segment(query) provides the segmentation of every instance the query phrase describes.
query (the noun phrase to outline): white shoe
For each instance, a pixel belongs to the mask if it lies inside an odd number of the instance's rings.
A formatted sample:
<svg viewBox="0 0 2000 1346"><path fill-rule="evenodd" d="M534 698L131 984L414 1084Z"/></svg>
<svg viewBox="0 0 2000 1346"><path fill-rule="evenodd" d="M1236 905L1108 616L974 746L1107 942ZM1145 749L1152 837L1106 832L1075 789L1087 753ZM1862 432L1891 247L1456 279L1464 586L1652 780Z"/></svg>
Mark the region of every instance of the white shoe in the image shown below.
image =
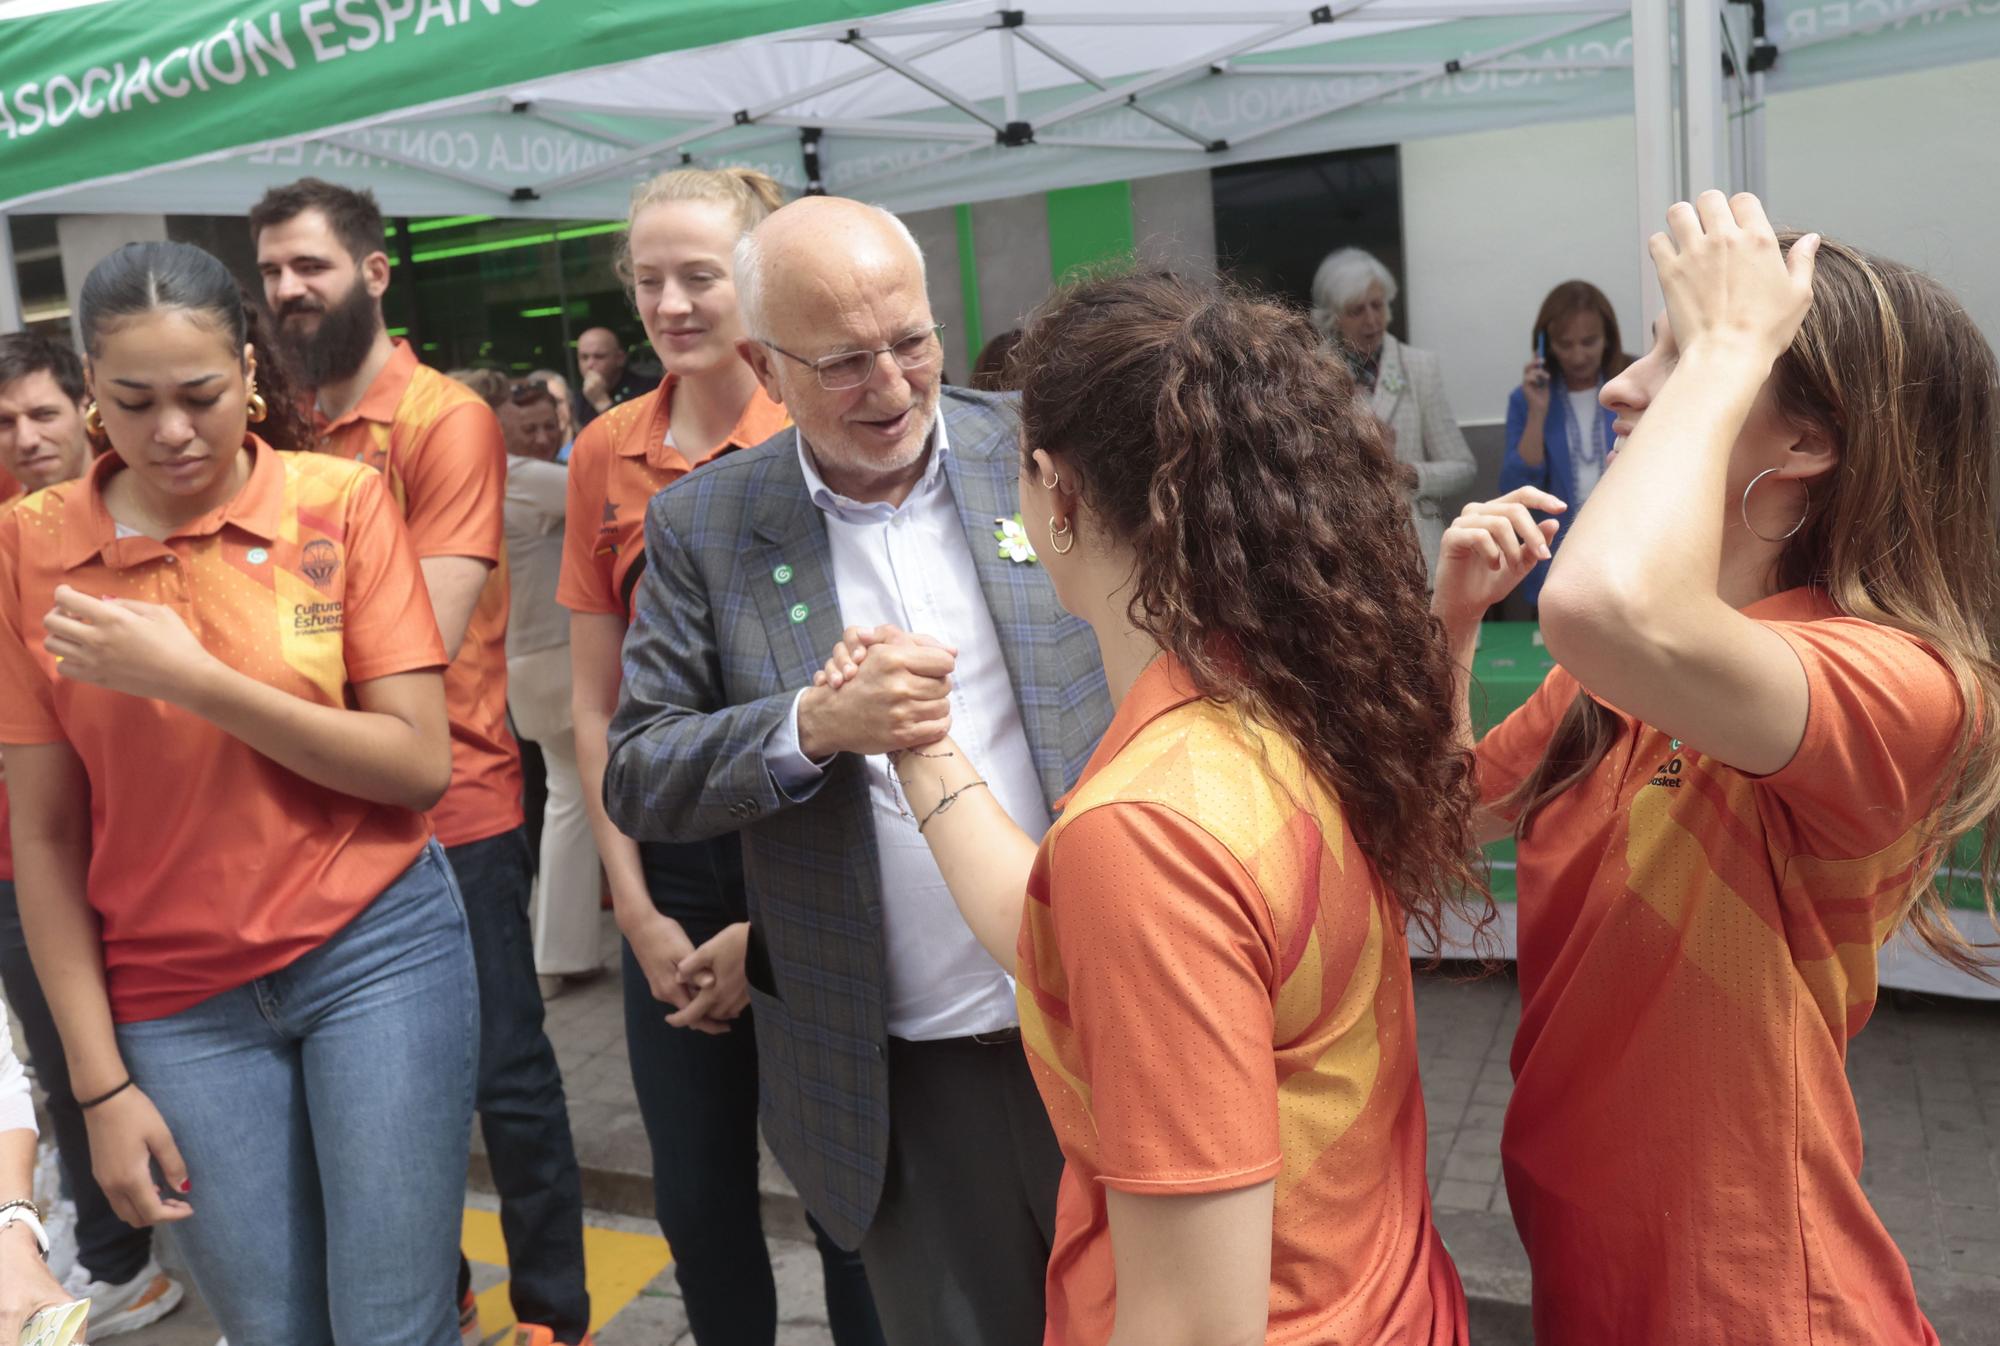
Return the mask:
<svg viewBox="0 0 2000 1346"><path fill-rule="evenodd" d="M92 1300L89 1331L92 1340L133 1332L157 1322L172 1312L183 1302L185 1291L181 1284L164 1273L156 1258L150 1258L138 1274L129 1281L116 1285L90 1279L87 1269L79 1264L64 1282L64 1290L74 1298Z"/></svg>

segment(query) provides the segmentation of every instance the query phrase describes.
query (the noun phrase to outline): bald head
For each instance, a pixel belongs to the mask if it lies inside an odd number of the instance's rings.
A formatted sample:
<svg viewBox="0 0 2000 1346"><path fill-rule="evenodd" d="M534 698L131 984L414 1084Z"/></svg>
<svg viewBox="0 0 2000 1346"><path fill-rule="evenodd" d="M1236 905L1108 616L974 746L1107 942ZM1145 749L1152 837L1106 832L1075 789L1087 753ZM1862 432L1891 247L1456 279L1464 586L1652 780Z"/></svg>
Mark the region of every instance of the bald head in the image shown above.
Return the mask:
<svg viewBox="0 0 2000 1346"><path fill-rule="evenodd" d="M577 357L580 370L587 376L595 372L608 385L615 384L624 371L626 360L623 344L615 333L608 328L594 327L583 332L577 339Z"/></svg>
<svg viewBox="0 0 2000 1346"><path fill-rule="evenodd" d="M899 500L922 472L938 398L938 371L942 356L927 295L921 252L899 219L877 208L841 198L808 197L780 208L738 244L735 259L736 289L748 338L737 346L771 397L785 406L829 487L856 500Z"/></svg>
<svg viewBox="0 0 2000 1346"><path fill-rule="evenodd" d="M813 295L832 298L828 291L847 291L838 298L857 298L853 287L886 278L924 290L925 270L921 249L900 219L884 209L846 198L810 195L780 208L742 239L736 250L735 269L739 307L752 335L765 335L766 318Z"/></svg>

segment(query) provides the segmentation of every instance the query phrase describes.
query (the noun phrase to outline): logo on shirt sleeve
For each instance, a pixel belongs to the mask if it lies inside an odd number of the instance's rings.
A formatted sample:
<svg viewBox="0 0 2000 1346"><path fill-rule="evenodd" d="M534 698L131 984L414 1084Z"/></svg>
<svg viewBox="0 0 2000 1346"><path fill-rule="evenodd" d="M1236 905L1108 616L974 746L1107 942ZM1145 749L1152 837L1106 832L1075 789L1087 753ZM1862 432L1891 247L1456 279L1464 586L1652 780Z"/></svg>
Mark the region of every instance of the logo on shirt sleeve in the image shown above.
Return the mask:
<svg viewBox="0 0 2000 1346"><path fill-rule="evenodd" d="M324 590L337 572L340 562L337 548L330 541L320 539L307 544L302 553L301 573L316 586Z"/></svg>

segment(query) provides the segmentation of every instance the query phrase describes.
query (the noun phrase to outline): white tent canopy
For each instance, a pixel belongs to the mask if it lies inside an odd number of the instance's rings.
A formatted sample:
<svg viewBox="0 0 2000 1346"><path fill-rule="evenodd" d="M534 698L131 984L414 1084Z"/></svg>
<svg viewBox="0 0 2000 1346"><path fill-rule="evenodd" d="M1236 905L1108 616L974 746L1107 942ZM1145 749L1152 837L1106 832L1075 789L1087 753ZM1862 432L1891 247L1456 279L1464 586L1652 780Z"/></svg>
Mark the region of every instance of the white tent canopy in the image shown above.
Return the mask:
<svg viewBox="0 0 2000 1346"><path fill-rule="evenodd" d="M1734 19L1689 30L1690 84L1674 98L1665 0L1637 0L1641 70L1634 76L1634 16L1625 0L1359 0L1218 12L1171 0L1022 0L1017 9L985 0L943 0L867 18L656 55L337 123L310 133L0 203L12 211L217 213L252 199L274 176L315 170L368 181L390 214L608 218L622 214L632 181L675 164L754 163L794 189L854 194L909 210L1092 183L1502 126L1619 113L1640 102L1642 140L1650 134L1676 184L1727 178L1727 157L1706 174L1710 153L1745 160L1758 89L1720 78L1724 46L1750 59L1750 4L1702 8ZM1796 0L1780 12L1773 1L1765 24L1777 62L1765 76L1773 90L2000 54L2000 6L1931 0ZM1689 129L1666 135L1675 101L1686 111ZM1753 147L1738 180L1755 180Z"/></svg>

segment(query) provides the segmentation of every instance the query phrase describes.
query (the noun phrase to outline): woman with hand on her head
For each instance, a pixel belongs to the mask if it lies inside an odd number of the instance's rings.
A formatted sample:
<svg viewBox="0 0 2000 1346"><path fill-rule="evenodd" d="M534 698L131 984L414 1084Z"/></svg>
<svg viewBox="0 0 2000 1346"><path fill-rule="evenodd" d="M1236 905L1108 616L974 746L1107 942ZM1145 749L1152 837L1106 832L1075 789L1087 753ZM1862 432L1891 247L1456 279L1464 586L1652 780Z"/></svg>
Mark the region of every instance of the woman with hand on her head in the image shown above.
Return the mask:
<svg viewBox="0 0 2000 1346"><path fill-rule="evenodd" d="M1917 1305L1908 1268L1861 1187L1862 1136L1843 1061L1875 1004L1877 947L1904 926L1950 964L1985 976L1932 883L1957 838L1986 822L1990 875L2000 756L1982 725L2000 699L1992 640L2000 575L1993 514L2000 389L1994 355L1960 305L1928 276L1826 240L1775 234L1755 197L1709 194L1675 206L1651 246L1667 304L1652 349L1604 388L1619 429L1609 469L1555 559L1541 601L1541 625L1558 666L1534 697L1478 744L1482 839L1518 834L1520 1020L1502 1154L1512 1209L1534 1271L1534 1335L1547 1345L1729 1341L1916 1344L1938 1340ZM1435 603L1465 675L1482 613L1544 555L1562 502L1526 486L1464 512L1444 540Z"/></svg>
<svg viewBox="0 0 2000 1346"><path fill-rule="evenodd" d="M205 1301L237 1344L334 1341L449 1346L458 1336L450 1285L461 1214L477 1040L476 989L463 905L425 816L450 779L442 648L417 560L380 474L307 448L299 400L227 267L191 245L151 242L121 248L89 273L78 300L99 458L86 477L38 492L0 519L0 715L23 924L88 1122L95 1175L120 1216L136 1226L170 1222Z"/></svg>
<svg viewBox="0 0 2000 1346"><path fill-rule="evenodd" d="M1064 607L1095 629L1117 715L1040 847L1013 824L951 739L897 759L908 807L968 923L994 958L1018 977L1022 1037L1066 1159L1047 1294L1052 1346L1242 1346L1247 1343L1460 1343L1467 1337L1464 1294L1430 1216L1406 922L1431 935L1470 889L1471 764L1450 718L1451 666L1432 619L1395 464L1357 411L1353 383L1301 317L1275 305L1168 275L1090 280L1056 297L1035 317L1013 359L1022 381L1022 517ZM900 632L851 632L822 675L842 685L872 644Z"/></svg>
<svg viewBox="0 0 2000 1346"><path fill-rule="evenodd" d="M749 930L739 842L734 834L690 844L634 843L607 818L602 801L610 722L618 704L622 650L634 593L645 566L644 519L652 495L730 450L756 446L791 423L736 350L745 333L737 304L733 262L736 243L783 202L780 186L760 171L677 169L646 182L634 195L620 269L667 375L657 390L607 409L577 435L569 469L565 551L556 598L571 612L572 716L584 797L624 942L625 1033L637 1098L653 1153L656 1216L675 1252L675 1273L698 1346L770 1346L779 1326L776 1288L760 1219L756 1046L744 969ZM881 1330L859 1255L843 1251L815 1227L825 1278L830 1324L838 1346L880 1346Z"/></svg>
<svg viewBox="0 0 2000 1346"><path fill-rule="evenodd" d="M1500 470L1499 489L1501 495L1528 484L1566 501L1571 512L1557 517L1558 529L1551 550L1561 546L1562 529L1587 500L1603 472L1613 434L1613 412L1599 400L1603 386L1632 362L1621 346L1615 312L1605 294L1589 282L1571 279L1555 287L1544 300L1534 323L1531 346L1537 353L1525 368L1522 383L1509 396L1506 420L1506 453ZM1519 586L1519 596L1532 611L1547 575L1546 563L1537 566Z"/></svg>

